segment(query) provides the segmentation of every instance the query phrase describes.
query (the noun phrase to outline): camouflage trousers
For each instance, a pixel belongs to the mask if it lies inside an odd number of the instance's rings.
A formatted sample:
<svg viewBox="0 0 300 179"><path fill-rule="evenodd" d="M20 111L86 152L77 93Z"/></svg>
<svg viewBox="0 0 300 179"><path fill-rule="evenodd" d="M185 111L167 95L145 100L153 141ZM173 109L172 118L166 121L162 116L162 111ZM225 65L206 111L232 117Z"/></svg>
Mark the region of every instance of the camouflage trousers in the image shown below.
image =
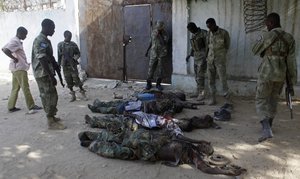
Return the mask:
<svg viewBox="0 0 300 179"><path fill-rule="evenodd" d="M71 88L75 86L78 87L83 85L83 84L80 79L79 76L79 75L78 71L77 66L71 67L73 66L68 65L67 66L63 66L63 70L65 81L66 79L67 87L70 88Z"/></svg>
<svg viewBox="0 0 300 179"><path fill-rule="evenodd" d="M163 68L162 64L163 58L164 57L158 57L156 58L150 58L148 71L148 75L147 79L153 79L154 75L155 71L156 73L156 78L159 79L157 78L162 78Z"/></svg>
<svg viewBox="0 0 300 179"><path fill-rule="evenodd" d="M222 87L222 93L225 94L228 92L227 76L226 71L226 62L225 60L221 60L215 61L217 60L215 60L207 61L208 83L209 83L210 94L216 94L216 78L218 74Z"/></svg>
<svg viewBox="0 0 300 179"><path fill-rule="evenodd" d="M195 56L194 60L194 64L195 80L197 85L197 89L202 91L203 90L205 89L205 74L207 65L205 59L206 58L196 58Z"/></svg>
<svg viewBox="0 0 300 179"><path fill-rule="evenodd" d="M256 110L261 120L265 118L274 118L276 114L277 110L277 107L279 96L282 91L284 84L284 82L278 82L266 81L258 80L257 84L256 95Z"/></svg>
<svg viewBox="0 0 300 179"><path fill-rule="evenodd" d="M45 77L37 78L36 79L40 93L40 97L43 105L43 108L47 115L47 117L53 117L56 115L57 111L57 106L58 96L56 88L54 85L52 85L51 81L48 76L43 76Z"/></svg>

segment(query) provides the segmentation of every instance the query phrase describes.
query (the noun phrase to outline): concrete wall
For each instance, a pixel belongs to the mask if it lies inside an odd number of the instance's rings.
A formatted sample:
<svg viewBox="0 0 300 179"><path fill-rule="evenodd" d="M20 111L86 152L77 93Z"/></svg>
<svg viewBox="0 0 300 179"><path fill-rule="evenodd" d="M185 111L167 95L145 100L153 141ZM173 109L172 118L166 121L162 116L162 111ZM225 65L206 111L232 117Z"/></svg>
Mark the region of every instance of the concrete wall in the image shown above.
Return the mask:
<svg viewBox="0 0 300 179"><path fill-rule="evenodd" d="M2 48L11 38L15 36L17 28L20 26L24 26L28 31L27 37L24 41L23 45L29 62L31 62L31 54L32 44L35 37L40 33L41 29L41 23L44 18L48 18L54 21L56 26L54 35L48 38L51 40L55 56L57 56L57 45L60 41L64 40L63 33L66 30L70 30L73 34L72 40L79 44L78 21L78 9L77 5L79 0L65 0L65 9L56 9L40 11L24 12L9 12L11 13L3 12L0 13L0 22L1 26L0 37L0 47ZM1 51L0 54L0 72L8 72L8 68L10 59ZM29 73L33 73L32 72L30 67Z"/></svg>
<svg viewBox="0 0 300 179"><path fill-rule="evenodd" d="M174 72L172 78L172 84L177 87L189 91L195 90L196 85L194 79L192 65L193 67L193 62L186 64L184 60L188 52L189 46L188 40L189 36L186 27L187 22L192 21L202 28L207 30L205 21L210 17L215 18L217 23L220 27L225 29L229 32L231 39L231 46L228 54L227 71L230 80L229 81L232 91L241 95L253 95L255 90L255 80L257 76L257 70L260 60L258 57L254 57L251 51L251 45L263 31L259 31L246 34L244 24L243 0L219 0L197 1L192 0L190 5L185 1L174 1L173 6L173 66ZM296 53L297 59L300 59L300 46L298 42L300 41L300 29L298 28L300 24L300 0L287 0L282 3L284 1L276 0L267 0L268 13L275 12L280 14L283 29L294 35L297 45ZM300 65L299 60L298 61L298 71L300 71ZM298 73L298 79L300 79L300 73ZM236 80L241 82L237 84Z"/></svg>

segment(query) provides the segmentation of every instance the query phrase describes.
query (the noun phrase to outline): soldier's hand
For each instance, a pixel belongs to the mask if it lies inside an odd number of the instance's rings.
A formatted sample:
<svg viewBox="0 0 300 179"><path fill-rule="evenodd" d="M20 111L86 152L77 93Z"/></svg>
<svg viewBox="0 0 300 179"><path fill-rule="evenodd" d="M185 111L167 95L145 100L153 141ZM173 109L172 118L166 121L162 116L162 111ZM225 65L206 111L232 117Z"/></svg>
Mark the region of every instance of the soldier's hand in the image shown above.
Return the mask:
<svg viewBox="0 0 300 179"><path fill-rule="evenodd" d="M51 82L55 87L57 85L57 81L55 77L53 75L52 77L50 77Z"/></svg>
<svg viewBox="0 0 300 179"><path fill-rule="evenodd" d="M14 63L18 63L18 59L16 58L14 58L13 61Z"/></svg>
<svg viewBox="0 0 300 179"><path fill-rule="evenodd" d="M190 57L190 56L189 54L186 58L186 62L188 62Z"/></svg>

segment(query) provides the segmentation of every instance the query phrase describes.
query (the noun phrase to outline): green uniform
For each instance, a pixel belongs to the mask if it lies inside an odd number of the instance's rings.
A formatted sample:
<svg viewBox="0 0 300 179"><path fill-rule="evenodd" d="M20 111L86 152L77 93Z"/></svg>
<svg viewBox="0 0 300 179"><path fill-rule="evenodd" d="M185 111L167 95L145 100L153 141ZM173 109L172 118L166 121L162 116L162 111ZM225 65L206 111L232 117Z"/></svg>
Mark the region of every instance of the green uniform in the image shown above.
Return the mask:
<svg viewBox="0 0 300 179"><path fill-rule="evenodd" d="M33 43L32 52L32 65L34 76L37 82L39 88L41 100L43 105L43 107L47 115L47 117L53 117L56 115L57 109L57 105L58 97L56 88L51 82L49 74L45 71L40 62L40 61L44 61L47 63L52 74L54 76L55 72L51 62L51 58L53 58L53 51L52 46L50 41L44 34L40 33L35 39Z"/></svg>
<svg viewBox="0 0 300 179"><path fill-rule="evenodd" d="M151 39L150 44L151 42L150 57L148 73L148 79L153 79L154 73L156 71L157 78L160 79L162 78L163 68L162 64L163 60L167 55L167 49L168 35L166 31L164 30L160 32L159 33L158 29L154 29L151 35Z"/></svg>
<svg viewBox="0 0 300 179"><path fill-rule="evenodd" d="M68 88L72 88L74 86L81 86L83 85L81 81L80 80L77 67L78 63L78 61L77 61L80 56L80 52L78 47L76 43L72 41L71 42L67 42L63 41L58 44L58 64L63 67L63 71L66 82L68 86Z"/></svg>
<svg viewBox="0 0 300 179"><path fill-rule="evenodd" d="M297 80L297 67L295 55L295 41L292 35L283 31L281 28L275 28L270 31L264 34L264 36L255 43L252 50L255 55L259 55L262 57L262 61L259 67L258 72L259 72L258 77L256 96L256 106L257 112L261 118L274 118L276 114L276 109L279 96L282 91L286 77L287 65L289 70L290 80L292 84L296 84ZM282 35L283 39L277 38L278 34Z"/></svg>
<svg viewBox="0 0 300 179"><path fill-rule="evenodd" d="M230 44L230 39L229 35L227 31L223 29L218 27L218 31L214 32L209 31L207 39L208 41L208 51L207 62L208 78L210 91L213 96L216 92L216 75L218 74L222 87L223 93L226 94L228 93L227 77L226 70L226 57Z"/></svg>
<svg viewBox="0 0 300 179"><path fill-rule="evenodd" d="M197 85L197 89L202 91L202 89L203 91L205 86L205 82L206 62L206 41L207 31L199 28L198 29L197 33L193 34L191 39L192 53L194 57L194 66L195 78Z"/></svg>
<svg viewBox="0 0 300 179"><path fill-rule="evenodd" d="M171 141L172 136L171 133L166 130L154 130L154 131L142 129L138 129L133 131L126 126L127 122L116 119L108 119L100 125L107 129L100 132L91 132L87 131L79 133L79 138L82 143L85 142L91 143L88 146L89 150L101 156L110 158L127 159L125 160L132 159L150 160L152 161L156 160L155 155L160 148L164 145Z"/></svg>

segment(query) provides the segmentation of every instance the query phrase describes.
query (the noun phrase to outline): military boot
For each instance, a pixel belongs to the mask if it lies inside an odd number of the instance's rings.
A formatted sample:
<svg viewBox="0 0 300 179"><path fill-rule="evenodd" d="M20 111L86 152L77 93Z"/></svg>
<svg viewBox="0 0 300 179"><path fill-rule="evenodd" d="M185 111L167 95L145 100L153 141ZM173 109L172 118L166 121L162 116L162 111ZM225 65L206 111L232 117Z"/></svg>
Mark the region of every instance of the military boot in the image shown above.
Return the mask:
<svg viewBox="0 0 300 179"><path fill-rule="evenodd" d="M204 90L201 90L199 93L198 98L197 96L197 101L201 101L205 99L205 94Z"/></svg>
<svg viewBox="0 0 300 179"><path fill-rule="evenodd" d="M82 89L83 90L80 90L81 95L83 100L85 101L89 100L88 99L85 93L86 91Z"/></svg>
<svg viewBox="0 0 300 179"><path fill-rule="evenodd" d="M261 121L259 122L262 124L262 128L263 130L262 135L258 140L258 142L262 142L268 139L268 138L272 138L273 136L273 135L270 125L269 120L270 119L266 118Z"/></svg>
<svg viewBox="0 0 300 179"><path fill-rule="evenodd" d="M231 103L232 105L233 101L232 99L232 95L229 91L227 92L222 96L224 97L226 102L229 103Z"/></svg>
<svg viewBox="0 0 300 179"><path fill-rule="evenodd" d="M147 83L145 88L146 90L150 90L152 87L152 81L149 79L147 79Z"/></svg>
<svg viewBox="0 0 300 179"><path fill-rule="evenodd" d="M76 100L76 98L75 91L70 91L71 97L70 103L71 102L72 102Z"/></svg>
<svg viewBox="0 0 300 179"><path fill-rule="evenodd" d="M47 118L48 122L47 120L48 124L48 129L53 130L62 130L66 129L66 125L65 127L61 122L55 120L55 117L49 117Z"/></svg>
<svg viewBox="0 0 300 179"><path fill-rule="evenodd" d="M158 78L156 84L156 88L161 91L163 90L163 87L161 85L162 79L160 78Z"/></svg>
<svg viewBox="0 0 300 179"><path fill-rule="evenodd" d="M211 94L210 101L209 99L208 105L215 105L216 103L216 98L215 94Z"/></svg>

